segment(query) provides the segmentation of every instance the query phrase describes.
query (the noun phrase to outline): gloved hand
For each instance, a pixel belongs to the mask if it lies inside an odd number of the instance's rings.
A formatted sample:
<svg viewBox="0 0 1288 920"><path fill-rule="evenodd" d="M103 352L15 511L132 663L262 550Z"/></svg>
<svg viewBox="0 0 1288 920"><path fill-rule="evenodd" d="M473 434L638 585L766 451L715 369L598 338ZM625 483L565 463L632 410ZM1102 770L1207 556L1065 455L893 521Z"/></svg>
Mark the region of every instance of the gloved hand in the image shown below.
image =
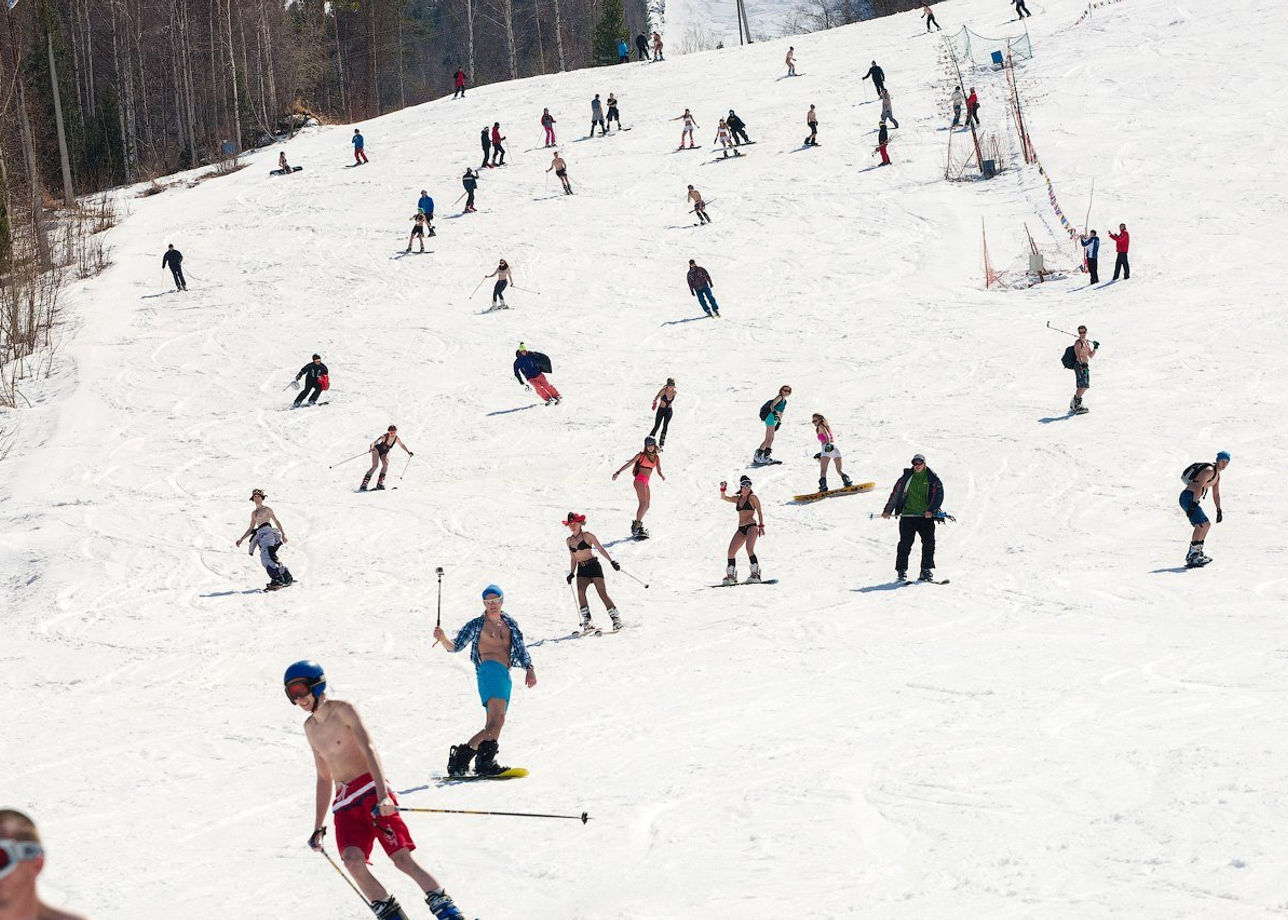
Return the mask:
<svg viewBox="0 0 1288 920"><path fill-rule="evenodd" d="M1221 523L1223 519L1223 512L1221 508L1217 508L1216 519L1216 523Z"/></svg>
<svg viewBox="0 0 1288 920"><path fill-rule="evenodd" d="M610 560L610 564L615 571L620 571L621 567L619 563L615 560Z"/></svg>
<svg viewBox="0 0 1288 920"><path fill-rule="evenodd" d="M408 451L409 455L409 457L414 457L414 452Z"/></svg>
<svg viewBox="0 0 1288 920"><path fill-rule="evenodd" d="M307 841L308 845L311 849L318 850L321 848L323 840L328 829L324 826L316 829Z"/></svg>
<svg viewBox="0 0 1288 920"><path fill-rule="evenodd" d="M569 572L566 577L566 581L570 586L574 576L572 572Z"/></svg>
<svg viewBox="0 0 1288 920"><path fill-rule="evenodd" d="M1093 348L1097 349L1097 351L1100 347L1100 343L1097 341L1093 340L1092 345L1093 343Z"/></svg>

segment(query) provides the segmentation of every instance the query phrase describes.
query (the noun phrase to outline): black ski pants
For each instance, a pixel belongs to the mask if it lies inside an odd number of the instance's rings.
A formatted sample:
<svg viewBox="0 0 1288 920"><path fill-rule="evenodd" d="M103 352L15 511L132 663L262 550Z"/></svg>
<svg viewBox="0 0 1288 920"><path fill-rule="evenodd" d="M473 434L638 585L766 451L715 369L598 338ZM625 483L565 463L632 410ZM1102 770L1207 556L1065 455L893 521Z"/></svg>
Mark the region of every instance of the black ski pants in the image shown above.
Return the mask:
<svg viewBox="0 0 1288 920"><path fill-rule="evenodd" d="M483 146L483 158L481 168L485 168L489 165L489 161L491 153L491 146L490 143Z"/></svg>
<svg viewBox="0 0 1288 920"><path fill-rule="evenodd" d="M475 194L475 189L471 188L466 188L467 198L465 206L467 208L474 208Z"/></svg>
<svg viewBox="0 0 1288 920"><path fill-rule="evenodd" d="M731 132L735 145L738 145L742 143L750 143L749 139L745 131L745 128L732 128Z"/></svg>
<svg viewBox="0 0 1288 920"><path fill-rule="evenodd" d="M186 281L180 264L174 263L170 266L177 289L186 289Z"/></svg>
<svg viewBox="0 0 1288 920"><path fill-rule="evenodd" d="M661 432L659 446L664 446L670 421L673 416L673 408L669 407L659 407L656 411L655 422L652 429L649 434L650 437L658 435L659 427Z"/></svg>
<svg viewBox="0 0 1288 920"><path fill-rule="evenodd" d="M294 406L300 406L304 400L312 394L309 400L310 404L316 403L322 392L320 383L316 381L309 381L303 388L294 401Z"/></svg>
<svg viewBox="0 0 1288 920"><path fill-rule="evenodd" d="M1130 270L1128 262L1128 254L1125 252L1118 252L1113 275L1113 280L1117 280L1121 270L1124 280L1129 279L1130 275Z"/></svg>
<svg viewBox="0 0 1288 920"><path fill-rule="evenodd" d="M914 538L919 535L921 539L921 570L934 569L935 532L936 522L933 518L904 516L899 519L900 538L897 549L896 568L897 572L906 572Z"/></svg>
<svg viewBox="0 0 1288 920"><path fill-rule="evenodd" d="M1098 283L1098 258L1087 257L1086 260L1088 270L1090 278L1090 283L1094 284Z"/></svg>

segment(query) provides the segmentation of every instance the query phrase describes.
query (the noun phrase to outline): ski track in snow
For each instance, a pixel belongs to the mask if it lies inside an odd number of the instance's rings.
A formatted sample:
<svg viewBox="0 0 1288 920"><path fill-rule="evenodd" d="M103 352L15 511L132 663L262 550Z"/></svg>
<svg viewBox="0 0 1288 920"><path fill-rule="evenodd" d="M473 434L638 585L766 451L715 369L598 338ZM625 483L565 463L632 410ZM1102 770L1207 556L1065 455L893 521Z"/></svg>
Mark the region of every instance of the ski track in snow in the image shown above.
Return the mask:
<svg viewBox="0 0 1288 920"><path fill-rule="evenodd" d="M1287 345L1274 263L1257 244L1281 237L1288 208L1263 168L1276 159L1284 29L1279 9L1255 0L1216 13L1139 0L1104 7L1075 27L1082 6L1055 0L1026 21L1037 55L1017 72L1029 131L1069 219L1081 219L1093 176L1103 278L1112 276L1111 227L1124 220L1133 234L1133 279L1087 291L1035 167L1021 167L1000 74L969 73L1009 161L993 182L944 183L948 78L939 41L915 41L917 12L808 36L680 57L675 46L690 23L732 22L731 4L668 0L666 63L578 72L491 86L363 123L371 164L344 170L352 125L310 129L288 145L301 174L268 181L257 167L145 199L127 198L107 273L72 289L55 373L26 383L17 447L0 469L0 686L11 703L0 760L6 801L34 812L52 856L41 881L46 897L97 918L228 918L289 901L289 916L355 917L352 893L308 850L314 775L298 717L279 689L284 666L306 656L324 663L335 695L359 703L395 788L422 786L481 722L469 660L432 647L436 565L444 565L443 625L451 631L477 612L480 586L497 580L534 650L539 685L516 690L500 758L533 771L520 782L409 791L406 805L591 814L591 823L409 814L421 857L471 917L577 920L810 917L1250 918L1282 913L1288 783L1279 738L1288 677L1283 528L1276 515ZM871 518L914 451L943 477L955 523L938 528L940 586L892 587L895 523ZM757 551L774 588L713 592L736 519L715 488L745 470L762 433L755 411L784 382L795 388L771 467L751 470L768 525ZM572 508L649 589L610 571L608 588L633 630L610 639L561 642L578 622L559 521ZM1208 569L1186 573L1178 471L1223 447L1233 453ZM681 387L643 543L626 539L636 503L629 475L610 480L652 424L649 400L668 375ZM283 554L301 585L264 595L262 568L232 543L247 525L250 488L264 487L291 540ZM878 488L829 502L791 504L817 481L811 411L830 417L851 475ZM1072 383L1047 322L1101 339L1086 416L1064 418ZM1062 280L1011 293L982 290L979 219L999 270L1023 270L1029 229ZM477 126L499 119L509 137L509 166L483 172L476 213L457 220L460 172L478 161ZM367 457L344 463L393 422L417 456L392 455L389 492L355 494ZM518 341L551 355L564 404L547 408L515 384L509 368ZM898 119L888 169L870 169L879 108L861 75L873 56L885 67ZM315 350L331 367L330 406L290 412L285 384ZM937 4L943 29L1014 34L993 2ZM717 118L734 106L757 144L738 164L710 162ZM576 143L593 94L612 90L631 134ZM439 203L433 254L400 260L420 187ZM537 120L543 105L555 115L576 196L559 195ZM723 318L703 318L683 280L689 257L711 270ZM471 290L502 256L516 269L509 310L486 314L492 282ZM168 241L183 249L191 291L174 294L157 262ZM1213 96L1230 122L1263 126L1237 138L1216 122L1176 135ZM693 107L702 152L673 156L683 107ZM415 915L415 888L377 854L376 873ZM710 200L711 226L689 227L687 182ZM809 103L820 114L820 149L799 151ZM777 82L788 40L804 76Z"/></svg>

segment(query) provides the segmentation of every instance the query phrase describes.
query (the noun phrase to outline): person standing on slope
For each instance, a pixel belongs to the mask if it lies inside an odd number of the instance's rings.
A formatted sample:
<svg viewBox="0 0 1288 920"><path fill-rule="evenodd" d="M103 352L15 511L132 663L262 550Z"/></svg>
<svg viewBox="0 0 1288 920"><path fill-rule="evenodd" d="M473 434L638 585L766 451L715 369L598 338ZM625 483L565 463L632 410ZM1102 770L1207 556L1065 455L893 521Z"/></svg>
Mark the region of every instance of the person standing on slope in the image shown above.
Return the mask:
<svg viewBox="0 0 1288 920"><path fill-rule="evenodd" d="M1119 233L1115 234L1110 230L1109 237L1114 240L1116 249L1116 260L1112 280L1117 280L1121 271L1124 280L1128 280L1130 276L1130 269L1128 261L1128 253L1130 238L1125 224L1120 222Z"/></svg>
<svg viewBox="0 0 1288 920"><path fill-rule="evenodd" d="M660 61L664 60L663 53L663 42L659 33L655 30L652 35L654 61Z"/></svg>
<svg viewBox="0 0 1288 920"><path fill-rule="evenodd" d="M896 574L899 581L906 581L907 566L914 539L919 535L921 540L921 568L919 581L933 581L936 515L940 512L944 496L944 488L938 476L926 465L924 455L917 453L912 459L910 467L905 469L892 490L882 513L884 519L890 518L892 514L898 516L900 537L896 555Z"/></svg>
<svg viewBox="0 0 1288 920"><path fill-rule="evenodd" d="M811 104L806 119L810 133L804 141L804 146L817 146L817 139L818 119L815 108L815 105Z"/></svg>
<svg viewBox="0 0 1288 920"><path fill-rule="evenodd" d="M265 590L273 590L291 585L294 579L288 569L277 557L278 549L288 541L284 529L269 506L264 505L266 494L262 489L254 489L250 498L255 505L247 531L234 543L238 547L250 537L250 551L259 550L261 562L270 578L270 583Z"/></svg>
<svg viewBox="0 0 1288 920"><path fill-rule="evenodd" d="M648 42L644 34L641 33L636 36L635 42L637 50L637 60L642 62L649 60Z"/></svg>
<svg viewBox="0 0 1288 920"><path fill-rule="evenodd" d="M688 190L686 197L693 205L692 211L699 219L699 224L712 222L706 212L706 206L701 193L690 184Z"/></svg>
<svg viewBox="0 0 1288 920"><path fill-rule="evenodd" d="M1094 229L1091 229L1087 236L1080 237L1080 242L1084 250L1084 257L1089 275L1089 284L1098 284L1098 252L1100 245L1100 241Z"/></svg>
<svg viewBox="0 0 1288 920"><path fill-rule="evenodd" d="M451 746L447 770L449 776L464 776L473 759L475 775L494 776L510 769L496 763L500 734L505 723L512 690L510 667L525 668L525 686L532 689L538 683L535 670L517 623L503 611L504 594L494 583L482 590L484 613L462 626L454 639L450 639L438 625L432 633L448 653L456 653L469 644L471 660L475 667L478 693L486 714L484 727L463 744Z"/></svg>
<svg viewBox="0 0 1288 920"><path fill-rule="evenodd" d="M463 98L465 95L466 76L462 69L458 68L455 73L454 77L455 91L453 95L453 99L459 97Z"/></svg>
<svg viewBox="0 0 1288 920"><path fill-rule="evenodd" d="M561 393L545 378L545 373L551 372L552 365L548 356L542 353L528 351L522 341L516 351L516 358L513 364L514 376L520 384L535 391L538 397L544 400L546 405L557 404L562 401Z"/></svg>
<svg viewBox="0 0 1288 920"><path fill-rule="evenodd" d="M740 151L733 147L729 131L725 119L720 119L718 124L717 133L714 140L719 144L722 150L722 159L728 158L731 149L735 157L741 156Z"/></svg>
<svg viewBox="0 0 1288 920"><path fill-rule="evenodd" d="M964 101L964 96L961 86L956 86L953 91L951 98L951 103L953 110L953 120L949 128L957 127L961 122L961 114Z"/></svg>
<svg viewBox="0 0 1288 920"><path fill-rule="evenodd" d="M883 119L879 124L878 133L878 144L874 151L881 153L881 162L878 166L890 165L891 163L887 153L888 139L888 131L886 123Z"/></svg>
<svg viewBox="0 0 1288 920"><path fill-rule="evenodd" d="M295 383L305 377L305 385L293 402L293 408L298 408L307 397L311 406L316 405L318 399L329 383L329 373L319 354L314 353L311 362L303 366L294 378Z"/></svg>
<svg viewBox="0 0 1288 920"><path fill-rule="evenodd" d="M881 117L882 120L892 123L894 128L899 128L898 120L893 116L891 97L889 91L883 88L880 95L882 104Z"/></svg>
<svg viewBox="0 0 1288 920"><path fill-rule="evenodd" d="M490 162L491 152L491 131L486 125L481 131L480 140L483 151L483 160L480 168L493 168Z"/></svg>
<svg viewBox="0 0 1288 920"><path fill-rule="evenodd" d="M359 129L355 128L352 140L355 163L355 166L367 163L368 159L365 153L365 141Z"/></svg>
<svg viewBox="0 0 1288 920"><path fill-rule="evenodd" d="M384 482L387 475L389 463L389 455L394 446L401 446L408 454L409 458L415 455L401 440L397 433L396 425L389 425L386 434L379 436L370 446L369 450L372 460L372 465L365 475L359 488L358 492L366 492L372 476L379 466L380 472L375 490L385 490Z"/></svg>
<svg viewBox="0 0 1288 920"><path fill-rule="evenodd" d="M794 52L794 47L790 46L784 59L788 69L787 76L796 76Z"/></svg>
<svg viewBox="0 0 1288 920"><path fill-rule="evenodd" d="M432 198L425 189L422 189L417 203L418 211L424 214L425 220L424 222L427 235L431 237L437 235L432 226L432 222L434 215L434 202Z"/></svg>
<svg viewBox="0 0 1288 920"><path fill-rule="evenodd" d="M937 22L933 12L929 5L923 4L922 10L923 10L922 16L926 19L926 31L930 32L932 24L936 30L943 31Z"/></svg>
<svg viewBox="0 0 1288 920"><path fill-rule="evenodd" d="M820 443L820 452L814 456L820 461L819 492L825 492L829 491L826 478L829 461L833 463L837 472L841 478L844 488L852 487L852 480L842 471L842 455L835 443L833 434L829 424L825 417L818 413L814 413L811 420L815 427L817 437Z"/></svg>
<svg viewBox="0 0 1288 920"><path fill-rule="evenodd" d="M606 123L610 126L615 120L619 131L622 130L618 108L618 103L614 94L610 92L607 101L607 119Z"/></svg>
<svg viewBox="0 0 1288 920"><path fill-rule="evenodd" d="M571 554L571 570L566 577L569 584L575 579L582 632L595 631L587 599L587 587L594 586L611 619L613 630L619 630L623 626L616 606L606 591L605 578L601 563L595 557L595 552L609 561L614 570L620 571L620 564L611 558L595 535L583 527L587 516L569 511L564 523L570 532L565 543Z"/></svg>
<svg viewBox="0 0 1288 920"><path fill-rule="evenodd" d="M466 920L439 882L411 856L416 845L397 810L397 799L388 782L383 767L367 729L354 705L328 696L325 672L316 662L304 660L290 665L283 676L287 700L310 714L303 727L314 756L317 779L314 828L307 842L310 849L321 850L326 832L325 819L329 798L335 832L335 841L344 865L379 920L406 920L399 903L371 873L367 863L377 839L395 867L413 879L425 894L425 902L437 920Z"/></svg>
<svg viewBox="0 0 1288 920"><path fill-rule="evenodd" d="M506 152L501 143L506 139L500 134L499 122L495 122L491 131L492 159L491 166L504 166Z"/></svg>
<svg viewBox="0 0 1288 920"><path fill-rule="evenodd" d="M878 96L884 88L884 72L874 59L869 69L862 79L866 80L871 78L873 82L875 90Z"/></svg>
<svg viewBox="0 0 1288 920"><path fill-rule="evenodd" d="M162 264L164 269L170 268L177 290L186 292L186 281L182 269L183 254L175 248L173 244L168 244L167 252L163 256Z"/></svg>
<svg viewBox="0 0 1288 920"><path fill-rule="evenodd" d="M495 284L492 296L492 309L508 309L504 299L503 292L512 280L513 273L505 259L501 259L496 270L483 278L485 279L494 277L498 279Z"/></svg>
<svg viewBox="0 0 1288 920"><path fill-rule="evenodd" d="M758 583L762 580L755 548L758 538L764 535L764 525L763 512L759 498L752 492L752 480L744 474L740 479L739 491L733 496L726 495L727 482L723 481L719 485L721 501L734 503L739 515L738 526L727 550L727 569L722 584L728 586L738 584L736 566L736 555L739 549L745 546L750 566L749 583Z"/></svg>
<svg viewBox="0 0 1288 920"><path fill-rule="evenodd" d="M468 166L462 178L463 187L467 196L464 213L472 213L476 211L475 203L475 192L477 188L477 181L479 177L479 173Z"/></svg>
<svg viewBox="0 0 1288 920"><path fill-rule="evenodd" d="M972 86L966 99L967 116L966 125L970 125L973 122L976 126L980 125L978 114L980 103L975 88Z"/></svg>
<svg viewBox="0 0 1288 920"><path fill-rule="evenodd" d="M428 222L424 212L419 210L408 220L412 220L414 224L411 230L408 243L404 251L408 253L412 252L412 244L414 240L419 239L419 252L423 253L426 252L424 242L425 232ZM431 228L430 235L433 235Z"/></svg>
<svg viewBox="0 0 1288 920"><path fill-rule="evenodd" d="M618 64L624 64L629 62L629 46L624 36L619 38L617 45L618 59Z"/></svg>
<svg viewBox="0 0 1288 920"><path fill-rule="evenodd" d="M1085 414L1088 410L1082 405L1082 398L1090 385L1089 362L1097 353L1100 342L1087 340L1087 327L1079 325L1078 330L1078 336L1072 346L1074 353L1075 393L1070 403L1069 409L1071 414Z"/></svg>
<svg viewBox="0 0 1288 920"><path fill-rule="evenodd" d="M637 500L637 512L631 526L632 536L638 540L647 539L649 534L642 524L643 518L651 505L650 478L654 470L664 482L666 478L662 472L660 464L660 456L656 439L648 435L644 440L644 449L635 455L612 474L612 480L616 481L621 472L628 467L633 467L632 473Z"/></svg>
<svg viewBox="0 0 1288 920"><path fill-rule="evenodd" d="M783 385L776 396L761 406L760 415L765 427L765 434L760 447L755 451L754 462L761 465L774 462L771 457L773 443L776 433L782 422L782 417L787 405L787 399L792 393L791 386Z"/></svg>
<svg viewBox="0 0 1288 920"><path fill-rule="evenodd" d="M544 147L548 148L554 146L556 142L554 124L557 122L549 112L548 108L545 108L540 120L545 133L545 140Z"/></svg>
<svg viewBox="0 0 1288 920"><path fill-rule="evenodd" d="M39 898L36 880L45 867L45 852L35 823L28 815L13 809L0 809L0 917L4 920L85 920L80 916L51 906Z"/></svg>
<svg viewBox="0 0 1288 920"><path fill-rule="evenodd" d="M548 173L553 170L555 174L560 180L565 194L570 196L573 192L567 174L567 165L565 160L559 154L557 149L553 155L551 164L546 171Z"/></svg>
<svg viewBox="0 0 1288 920"><path fill-rule="evenodd" d="M1017 19L1021 19L1025 17L1031 17L1031 13L1025 4L1024 0L1012 0L1017 15Z"/></svg>
<svg viewBox="0 0 1288 920"><path fill-rule="evenodd" d="M690 109L686 108L681 116L671 119L672 120L683 120L683 124L680 150L686 149L685 142L687 138L689 150L694 148L693 135L694 129L699 127L691 113Z"/></svg>
<svg viewBox="0 0 1288 920"><path fill-rule="evenodd" d="M677 394L675 378L667 378L665 385L660 389L653 399L651 407L655 412L655 420L649 436L658 436L660 427L660 438L658 442L659 451L663 450L670 422L673 416L672 404Z"/></svg>
<svg viewBox="0 0 1288 920"><path fill-rule="evenodd" d="M607 131L604 119L602 104L600 100L599 94L595 94L591 104L592 112L592 121L589 136L593 138L596 125L598 125L601 131L601 137L605 135Z"/></svg>
<svg viewBox="0 0 1288 920"><path fill-rule="evenodd" d="M1179 502L1193 528L1190 545L1186 557L1186 568L1202 567L1213 560L1204 553L1204 540L1212 524L1201 508L1201 501L1211 489L1216 510L1216 524L1223 521L1220 490L1220 475L1230 463L1231 455L1225 451L1219 451L1214 463L1193 463L1181 475L1187 487L1180 493Z"/></svg>
<svg viewBox="0 0 1288 920"><path fill-rule="evenodd" d="M709 274L705 268L696 265L695 260L690 259L686 279L692 296L696 297L700 305L708 317L720 317L719 307L712 293L713 283Z"/></svg>
<svg viewBox="0 0 1288 920"><path fill-rule="evenodd" d="M745 123L736 114L733 109L730 109L726 122L732 135L735 145L739 145L743 143L751 144L745 130Z"/></svg>

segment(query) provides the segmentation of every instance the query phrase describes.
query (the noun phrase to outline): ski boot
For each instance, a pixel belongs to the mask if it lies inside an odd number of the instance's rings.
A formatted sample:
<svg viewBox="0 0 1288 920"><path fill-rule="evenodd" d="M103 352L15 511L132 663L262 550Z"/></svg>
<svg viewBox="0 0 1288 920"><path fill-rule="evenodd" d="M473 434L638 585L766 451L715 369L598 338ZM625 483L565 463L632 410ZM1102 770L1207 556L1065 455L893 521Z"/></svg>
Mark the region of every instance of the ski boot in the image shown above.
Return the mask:
<svg viewBox="0 0 1288 920"><path fill-rule="evenodd" d="M581 629L582 633L588 633L598 631L597 627L593 624L589 608L590 607L586 606L580 608L581 620Z"/></svg>
<svg viewBox="0 0 1288 920"><path fill-rule="evenodd" d="M754 454L753 462L759 464L764 461L764 453L763 449L757 448Z"/></svg>
<svg viewBox="0 0 1288 920"><path fill-rule="evenodd" d="M378 482L374 489L375 490L386 490L386 487L383 482Z"/></svg>
<svg viewBox="0 0 1288 920"><path fill-rule="evenodd" d="M467 744L455 745L450 748L447 772L449 776L464 776L469 768L471 760L475 758L476 751Z"/></svg>
<svg viewBox="0 0 1288 920"><path fill-rule="evenodd" d="M899 582L907 582L907 575L906 571L902 570L897 570L896 575L896 580Z"/></svg>
<svg viewBox="0 0 1288 920"><path fill-rule="evenodd" d="M762 579L760 569L758 563L752 563L749 578L747 579L747 583L760 583Z"/></svg>
<svg viewBox="0 0 1288 920"><path fill-rule="evenodd" d="M413 249L409 246L405 249L405 253L411 253Z"/></svg>
<svg viewBox="0 0 1288 920"><path fill-rule="evenodd" d="M475 759L474 771L477 776L494 776L505 771L509 768L496 763L495 758L498 751L498 742L494 740L481 741Z"/></svg>
<svg viewBox="0 0 1288 920"><path fill-rule="evenodd" d="M762 461L768 464L771 460L772 448L765 448L762 452Z"/></svg>
<svg viewBox="0 0 1288 920"><path fill-rule="evenodd" d="M451 897L447 895L443 888L436 892L429 892L426 896L426 903L437 920L465 920L465 916L454 903Z"/></svg>
<svg viewBox="0 0 1288 920"><path fill-rule="evenodd" d="M283 568L281 579L282 586L288 586L294 583L294 579L289 571L289 569Z"/></svg>
<svg viewBox="0 0 1288 920"><path fill-rule="evenodd" d="M613 631L617 631L623 628L624 625L621 620L618 610L615 607L608 610L608 614L612 623Z"/></svg>
<svg viewBox="0 0 1288 920"><path fill-rule="evenodd" d="M847 474L841 473L841 477L844 488L849 488L853 486L853 483L851 479Z"/></svg>
<svg viewBox="0 0 1288 920"><path fill-rule="evenodd" d="M558 395L554 397L554 402L556 405L561 403L562 401L562 397Z"/></svg>
<svg viewBox="0 0 1288 920"><path fill-rule="evenodd" d="M729 586L738 584L736 569L736 565L728 565L726 571L726 575L722 581L722 585Z"/></svg>
<svg viewBox="0 0 1288 920"><path fill-rule="evenodd" d="M921 570L918 580L922 582L929 582L934 580L933 573L931 569L926 568Z"/></svg>
<svg viewBox="0 0 1288 920"><path fill-rule="evenodd" d="M829 491L827 484L827 481L825 477L820 477L819 482L819 493L825 493Z"/></svg>
<svg viewBox="0 0 1288 920"><path fill-rule="evenodd" d="M394 896L390 896L385 899L371 902L370 906L375 916L381 920L406 920L406 917Z"/></svg>

